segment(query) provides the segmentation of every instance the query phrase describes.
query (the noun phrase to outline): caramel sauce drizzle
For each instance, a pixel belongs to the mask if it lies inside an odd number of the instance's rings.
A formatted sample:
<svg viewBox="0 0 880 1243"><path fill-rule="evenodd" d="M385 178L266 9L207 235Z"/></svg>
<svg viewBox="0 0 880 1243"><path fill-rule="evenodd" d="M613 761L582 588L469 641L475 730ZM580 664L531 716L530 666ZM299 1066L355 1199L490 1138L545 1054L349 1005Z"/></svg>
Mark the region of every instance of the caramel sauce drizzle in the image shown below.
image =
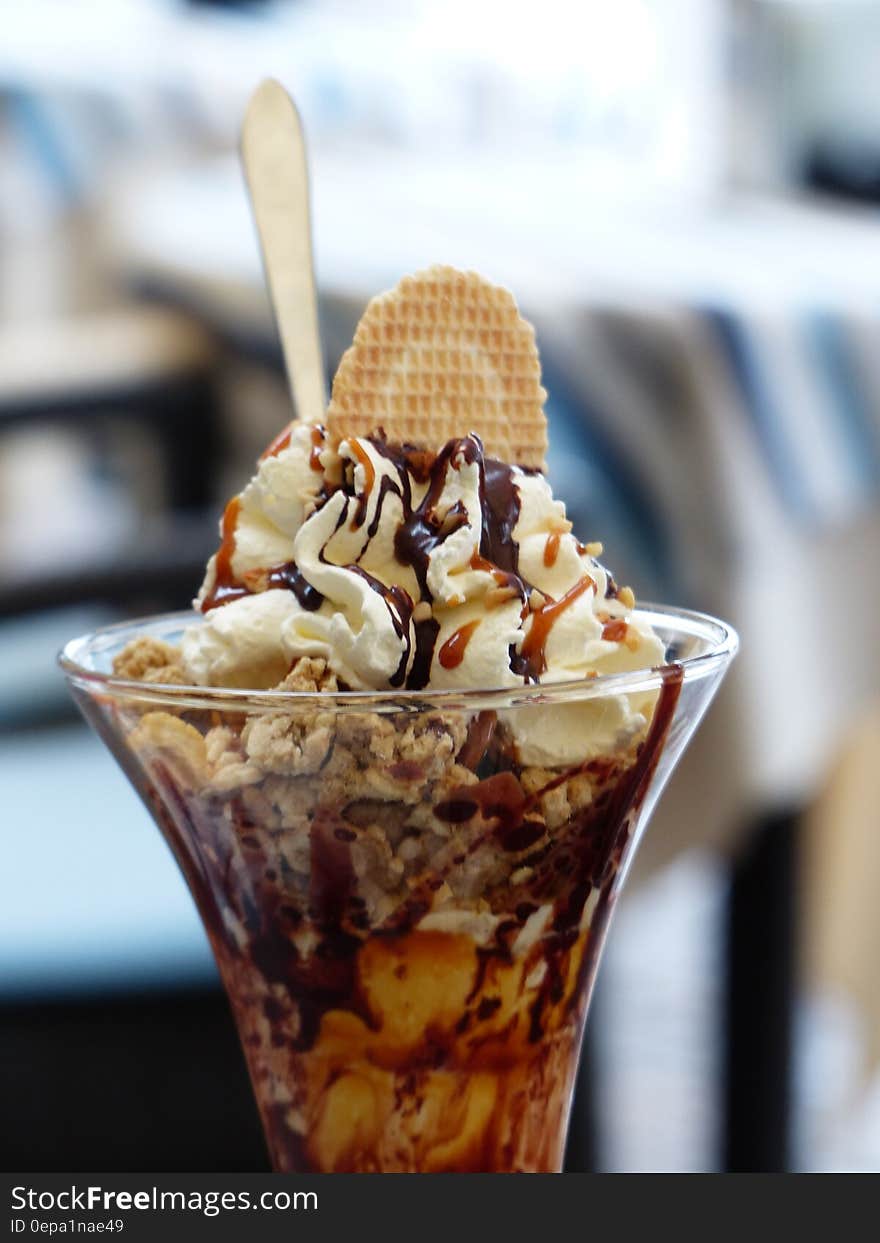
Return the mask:
<svg viewBox="0 0 880 1243"><path fill-rule="evenodd" d="M493 573L495 576L500 572L494 564L480 555L479 551L475 550L471 557L469 564L470 569Z"/></svg>
<svg viewBox="0 0 880 1243"><path fill-rule="evenodd" d="M509 587L522 597L525 598L525 590L522 580L517 573L503 570L483 556L476 550L472 555L469 563L470 569L491 573L497 585L501 587Z"/></svg>
<svg viewBox="0 0 880 1243"><path fill-rule="evenodd" d="M532 614L532 623L521 649L520 656L529 676L536 679L546 670L546 644L553 627L561 614L567 609L586 591L592 587L595 591L596 584L589 575L585 575L567 592L556 601L549 601Z"/></svg>
<svg viewBox="0 0 880 1243"><path fill-rule="evenodd" d="M365 482L362 495L358 499L357 508L351 522L351 529L356 529L362 525L365 520L369 498L375 482L375 469L369 455L357 441L354 439L349 442L351 449L359 464L363 467L365 475Z"/></svg>
<svg viewBox="0 0 880 1243"><path fill-rule="evenodd" d="M207 613L212 608L249 594L248 589L236 581L232 568L232 559L235 549L235 534L241 507L240 497L236 496L229 501L224 511L221 527L221 543L215 557L215 581L212 590L201 606L203 613Z"/></svg>
<svg viewBox="0 0 880 1243"><path fill-rule="evenodd" d="M553 532L548 537L544 549L543 560L545 567L550 568L556 563L559 551L561 536L559 532Z"/></svg>
<svg viewBox="0 0 880 1243"><path fill-rule="evenodd" d="M259 461L264 461L270 458L277 456L289 447L292 433L292 426L288 426L272 441L260 456Z"/></svg>
<svg viewBox="0 0 880 1243"><path fill-rule="evenodd" d="M475 619L459 627L441 647L438 656L440 665L447 670L458 667L462 663L468 643L474 632L480 624L480 619Z"/></svg>

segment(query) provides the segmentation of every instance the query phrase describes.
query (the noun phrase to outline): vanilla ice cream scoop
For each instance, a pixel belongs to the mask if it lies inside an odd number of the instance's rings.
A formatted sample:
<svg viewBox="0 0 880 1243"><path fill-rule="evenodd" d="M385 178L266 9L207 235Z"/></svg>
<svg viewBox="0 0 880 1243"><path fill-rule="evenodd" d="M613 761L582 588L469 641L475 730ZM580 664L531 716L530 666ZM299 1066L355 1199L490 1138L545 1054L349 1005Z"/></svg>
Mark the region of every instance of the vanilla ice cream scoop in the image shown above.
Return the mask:
<svg viewBox="0 0 880 1243"><path fill-rule="evenodd" d="M572 680L662 663L664 645L632 610L632 593L619 591L596 557L599 547L580 545L543 475L487 458L477 434L451 439L437 453L392 444L379 437L333 440L323 428L294 424L265 454L252 481L227 507L221 526L222 545L211 559L196 604L205 619L185 632L182 656L198 684L265 689L278 684L298 657L323 656L341 686L359 690L447 688L493 689ZM558 763L604 750L644 725L644 705L622 695L618 705L603 697L601 711L585 701L537 713L511 714L510 725L516 734L519 715L529 716L529 737L516 737L522 763Z"/></svg>

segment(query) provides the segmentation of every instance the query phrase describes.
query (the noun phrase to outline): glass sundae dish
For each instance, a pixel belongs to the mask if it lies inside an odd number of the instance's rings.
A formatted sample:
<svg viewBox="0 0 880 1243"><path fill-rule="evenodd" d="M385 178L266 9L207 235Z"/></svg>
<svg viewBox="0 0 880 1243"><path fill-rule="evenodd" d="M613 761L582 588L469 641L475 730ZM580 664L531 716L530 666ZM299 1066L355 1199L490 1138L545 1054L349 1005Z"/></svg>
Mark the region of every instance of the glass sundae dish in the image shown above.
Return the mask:
<svg viewBox="0 0 880 1243"><path fill-rule="evenodd" d="M667 609L641 609L600 563L601 545L579 543L542 473L546 431L535 337L510 295L471 273L435 267L371 301L337 374L323 423L292 423L268 449L248 486L228 504L194 612L112 627L69 643L60 659L76 699L145 800L181 866L205 924L236 1019L275 1167L284 1171L552 1171L560 1169L583 1023L611 910L647 815L718 686L737 643L732 630L708 617Z"/></svg>

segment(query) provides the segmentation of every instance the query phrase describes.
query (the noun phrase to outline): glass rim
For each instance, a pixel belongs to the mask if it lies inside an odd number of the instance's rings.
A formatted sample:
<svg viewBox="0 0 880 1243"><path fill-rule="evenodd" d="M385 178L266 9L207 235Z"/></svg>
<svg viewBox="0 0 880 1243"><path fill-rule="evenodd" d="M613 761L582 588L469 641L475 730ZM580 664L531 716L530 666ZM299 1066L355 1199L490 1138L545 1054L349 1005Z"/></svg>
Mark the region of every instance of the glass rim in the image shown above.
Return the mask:
<svg viewBox="0 0 880 1243"><path fill-rule="evenodd" d="M610 695L644 693L658 689L671 668L680 667L684 681L700 680L731 660L738 650L739 638L733 627L715 617L695 611L647 603L634 611L636 616L661 630L677 629L682 636L704 640L709 649L662 665L558 682L528 684L502 688L449 688L413 690L321 691L257 690L164 683L152 683L122 678L88 666L84 660L111 648L124 631L140 632L158 637L156 630L170 632L197 621L201 615L188 611L159 614L104 626L70 640L58 654L58 663L70 685L95 694L152 704L158 707L236 711L332 706L337 710L384 712L416 711L428 708L470 710L511 708L530 703L550 704L601 698Z"/></svg>

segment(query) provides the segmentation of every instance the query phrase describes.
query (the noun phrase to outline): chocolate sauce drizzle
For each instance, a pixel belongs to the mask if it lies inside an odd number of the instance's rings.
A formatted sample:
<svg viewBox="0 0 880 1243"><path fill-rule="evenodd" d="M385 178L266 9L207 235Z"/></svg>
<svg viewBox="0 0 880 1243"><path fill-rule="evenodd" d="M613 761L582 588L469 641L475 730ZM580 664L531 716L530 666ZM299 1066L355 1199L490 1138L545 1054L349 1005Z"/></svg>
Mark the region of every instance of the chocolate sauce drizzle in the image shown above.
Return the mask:
<svg viewBox="0 0 880 1243"><path fill-rule="evenodd" d="M286 589L292 591L301 606L308 611L318 611L325 597L305 579L295 562L291 561L270 571L267 582L268 589Z"/></svg>
<svg viewBox="0 0 880 1243"><path fill-rule="evenodd" d="M482 512L482 531L480 547L481 555L500 569L518 577L518 546L513 539L513 532L520 515L520 497L511 468L499 461L484 457L480 446L480 496Z"/></svg>
<svg viewBox="0 0 880 1243"><path fill-rule="evenodd" d="M439 622L432 617L414 623L415 652L409 674L406 680L407 689L420 690L428 685L435 647L440 628Z"/></svg>
<svg viewBox="0 0 880 1243"><path fill-rule="evenodd" d="M414 605L411 597L405 589L397 585L388 586L356 564L345 567L360 577L384 600L396 634L404 643L404 648L398 668L389 680L392 687L397 688L403 684L409 659L410 638L409 640L410 623Z"/></svg>
<svg viewBox="0 0 880 1243"><path fill-rule="evenodd" d="M410 566L416 574L422 597L427 600L432 599L427 580L430 556L447 537L467 523L467 515L460 503L456 503L441 519L436 509L445 484L448 470L453 457L459 452L467 463L472 463L483 450L476 437L449 440L430 468L427 491L419 505L413 509L410 495L404 497L404 516L394 536L395 556L402 566ZM384 453L405 477L405 461L398 462L386 446Z"/></svg>
<svg viewBox="0 0 880 1243"><path fill-rule="evenodd" d="M389 685L422 690L428 683L440 626L434 618L412 622L414 602L404 587L384 585L359 564L369 543L379 531L387 496L398 496L403 514L393 539L396 561L414 571L422 600L433 600L428 584L430 555L469 520L461 501L442 514L437 509L452 463L478 464L482 528L478 553L472 559L471 568L492 572L498 585L507 587L525 603L532 588L519 574L519 549L512 536L520 515L520 499L513 467L484 455L482 442L476 434L450 440L435 457L410 444L392 444L380 434L368 442L394 469L379 479L373 514L366 529L367 539L356 563L341 567L360 575L385 602L396 633L403 642L403 655ZM303 608L313 612L321 607L325 597L306 581L294 560L252 576L252 585L233 575L232 564L240 501L234 497L224 515L222 543L215 560L215 583L201 607L204 612L259 590L284 589L292 591ZM364 487L356 497L352 480L341 485L347 496L336 530L348 520L354 531L365 524L376 485L376 471L367 453L356 444L353 451L364 474ZM511 649L511 666L528 680L538 674ZM325 483L316 499L320 508L340 487ZM411 479L427 488L418 504L413 503ZM311 463L323 442L323 433L317 428ZM466 640L459 640L455 655L463 656ZM281 437L274 447L290 442Z"/></svg>

